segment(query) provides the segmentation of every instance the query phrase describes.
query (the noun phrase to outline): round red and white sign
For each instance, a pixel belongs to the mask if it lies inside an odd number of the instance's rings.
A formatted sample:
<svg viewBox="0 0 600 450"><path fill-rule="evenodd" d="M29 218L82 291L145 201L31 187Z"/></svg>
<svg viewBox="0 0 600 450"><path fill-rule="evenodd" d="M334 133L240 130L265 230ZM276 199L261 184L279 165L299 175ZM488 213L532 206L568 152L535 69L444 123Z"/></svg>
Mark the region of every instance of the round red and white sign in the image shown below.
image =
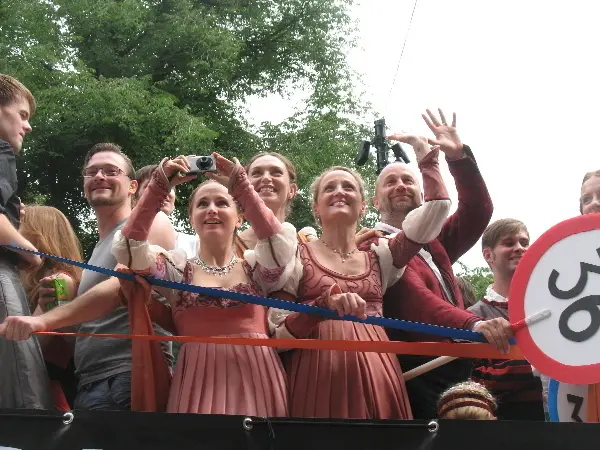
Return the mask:
<svg viewBox="0 0 600 450"><path fill-rule="evenodd" d="M565 383L576 384L591 384L600 382L600 214L588 214L564 221L551 228L529 247L519 264L513 278L509 295L510 301L509 315L512 324L546 310L550 311L550 316L517 331L516 336L517 342L523 354L536 369L545 375Z"/></svg>

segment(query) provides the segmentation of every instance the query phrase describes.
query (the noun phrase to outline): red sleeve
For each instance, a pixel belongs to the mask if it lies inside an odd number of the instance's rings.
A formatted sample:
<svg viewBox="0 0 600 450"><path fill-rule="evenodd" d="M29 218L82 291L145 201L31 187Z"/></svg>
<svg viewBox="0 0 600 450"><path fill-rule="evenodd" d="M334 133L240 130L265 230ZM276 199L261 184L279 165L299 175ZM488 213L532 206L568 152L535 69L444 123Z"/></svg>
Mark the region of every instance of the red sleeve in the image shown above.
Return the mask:
<svg viewBox="0 0 600 450"><path fill-rule="evenodd" d="M241 206L244 213L244 217L249 221L258 239L261 240L269 238L275 235L281 230L282 226L280 222L271 210L265 204L251 185L243 168L238 165L230 178L230 184L229 189L233 197Z"/></svg>
<svg viewBox="0 0 600 450"><path fill-rule="evenodd" d="M127 238L139 241L143 241L147 240L155 217L160 210L162 203L168 195L171 189L170 185L164 176L161 176L160 166L159 169L155 170L149 183L142 196L131 213L122 229L122 235Z"/></svg>
<svg viewBox="0 0 600 450"><path fill-rule="evenodd" d="M447 219L438 238L453 264L478 241L491 219L493 211L493 204L486 185L482 177L469 146L464 145L467 156L458 160L448 161L449 170L455 181L458 195L458 207L456 212Z"/></svg>
<svg viewBox="0 0 600 450"><path fill-rule="evenodd" d="M443 200L450 199L439 169L438 156L439 150L433 150L426 155L419 163L419 168L422 174L424 189L424 197L425 203L434 200ZM400 231L395 237L389 240L389 246L393 259L393 265L397 268L404 267L419 251L424 245L409 239L404 231Z"/></svg>
<svg viewBox="0 0 600 450"><path fill-rule="evenodd" d="M461 309L452 305L432 292L424 283L417 271L407 266L403 276L396 285L390 288L386 294L384 308L386 312L390 311L393 316L399 319L449 327L453 328L470 330L475 322L482 320L470 312Z"/></svg>

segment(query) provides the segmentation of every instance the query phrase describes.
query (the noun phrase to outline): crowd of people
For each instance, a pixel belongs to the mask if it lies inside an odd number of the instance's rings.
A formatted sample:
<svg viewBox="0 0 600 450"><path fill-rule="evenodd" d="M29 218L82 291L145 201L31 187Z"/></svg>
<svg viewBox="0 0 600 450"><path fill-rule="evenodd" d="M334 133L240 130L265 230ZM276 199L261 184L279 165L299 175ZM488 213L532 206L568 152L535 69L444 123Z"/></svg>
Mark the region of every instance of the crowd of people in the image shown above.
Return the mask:
<svg viewBox="0 0 600 450"><path fill-rule="evenodd" d="M277 152L258 153L244 165L215 153L217 173L210 173L191 193L187 212L194 234L177 233L170 220L176 199L176 186L196 180L184 155L135 171L131 160L117 143L97 143L82 159L82 190L97 219L98 239L88 263L135 274L136 283L2 246L0 254L0 408L131 410L142 404L170 412L316 418L410 419L455 418L544 420L541 381L527 361L458 359L405 382L402 374L433 358L372 352L294 349L195 342L184 343L175 359L170 341L142 344L119 338L95 338L94 334L130 334L140 330L161 335L368 341L431 341L445 338L384 328L361 322L338 320L172 289L147 286L145 276L329 308L342 316L395 318L479 332L501 352L507 353L513 332L508 319L508 294L513 273L530 242L525 224L513 219L492 220L493 204L471 149L460 141L454 115L449 125L443 112L422 115L434 137L395 135L387 137L413 147L421 176L402 162L389 163L378 176L373 197L369 198L359 173L342 165L326 169L311 183L312 207L319 233L309 225L299 230L286 220L298 191L296 169L290 160ZM64 214L52 206L22 205L17 195L15 159L37 105L26 86L8 75L0 75L0 222L0 243L81 261L81 249L75 233ZM474 299L467 281L456 277L451 266L482 238L483 255L495 278L483 299ZM581 197L581 214L600 211L600 171L585 177ZM449 216L451 202L439 169L439 157L446 160L458 192L458 209ZM380 214L375 228L356 230L370 200ZM35 334L52 330L77 330L76 339ZM55 279L63 280L68 301L57 304Z"/></svg>

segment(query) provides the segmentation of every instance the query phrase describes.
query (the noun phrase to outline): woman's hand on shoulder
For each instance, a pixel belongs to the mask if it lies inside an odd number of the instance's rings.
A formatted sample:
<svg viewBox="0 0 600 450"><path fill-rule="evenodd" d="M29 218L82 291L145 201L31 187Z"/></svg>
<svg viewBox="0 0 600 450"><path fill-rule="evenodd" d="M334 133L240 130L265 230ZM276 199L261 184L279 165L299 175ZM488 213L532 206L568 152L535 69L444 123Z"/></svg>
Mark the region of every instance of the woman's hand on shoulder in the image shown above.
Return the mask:
<svg viewBox="0 0 600 450"><path fill-rule="evenodd" d="M360 249L361 245L374 238L379 238L383 237L383 233L376 229L372 229L364 227L359 230L355 236L355 242L356 246Z"/></svg>

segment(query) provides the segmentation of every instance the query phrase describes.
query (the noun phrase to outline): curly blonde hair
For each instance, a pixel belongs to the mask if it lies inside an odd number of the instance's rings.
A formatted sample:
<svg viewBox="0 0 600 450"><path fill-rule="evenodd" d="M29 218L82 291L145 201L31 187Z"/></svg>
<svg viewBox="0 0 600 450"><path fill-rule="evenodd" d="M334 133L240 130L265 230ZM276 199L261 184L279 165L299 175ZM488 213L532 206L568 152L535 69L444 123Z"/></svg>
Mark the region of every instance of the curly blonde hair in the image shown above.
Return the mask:
<svg viewBox="0 0 600 450"><path fill-rule="evenodd" d="M438 418L443 419L482 420L496 420L497 403L495 399L486 388L486 387L473 381L466 381L457 384L446 390L440 397L438 401Z"/></svg>

